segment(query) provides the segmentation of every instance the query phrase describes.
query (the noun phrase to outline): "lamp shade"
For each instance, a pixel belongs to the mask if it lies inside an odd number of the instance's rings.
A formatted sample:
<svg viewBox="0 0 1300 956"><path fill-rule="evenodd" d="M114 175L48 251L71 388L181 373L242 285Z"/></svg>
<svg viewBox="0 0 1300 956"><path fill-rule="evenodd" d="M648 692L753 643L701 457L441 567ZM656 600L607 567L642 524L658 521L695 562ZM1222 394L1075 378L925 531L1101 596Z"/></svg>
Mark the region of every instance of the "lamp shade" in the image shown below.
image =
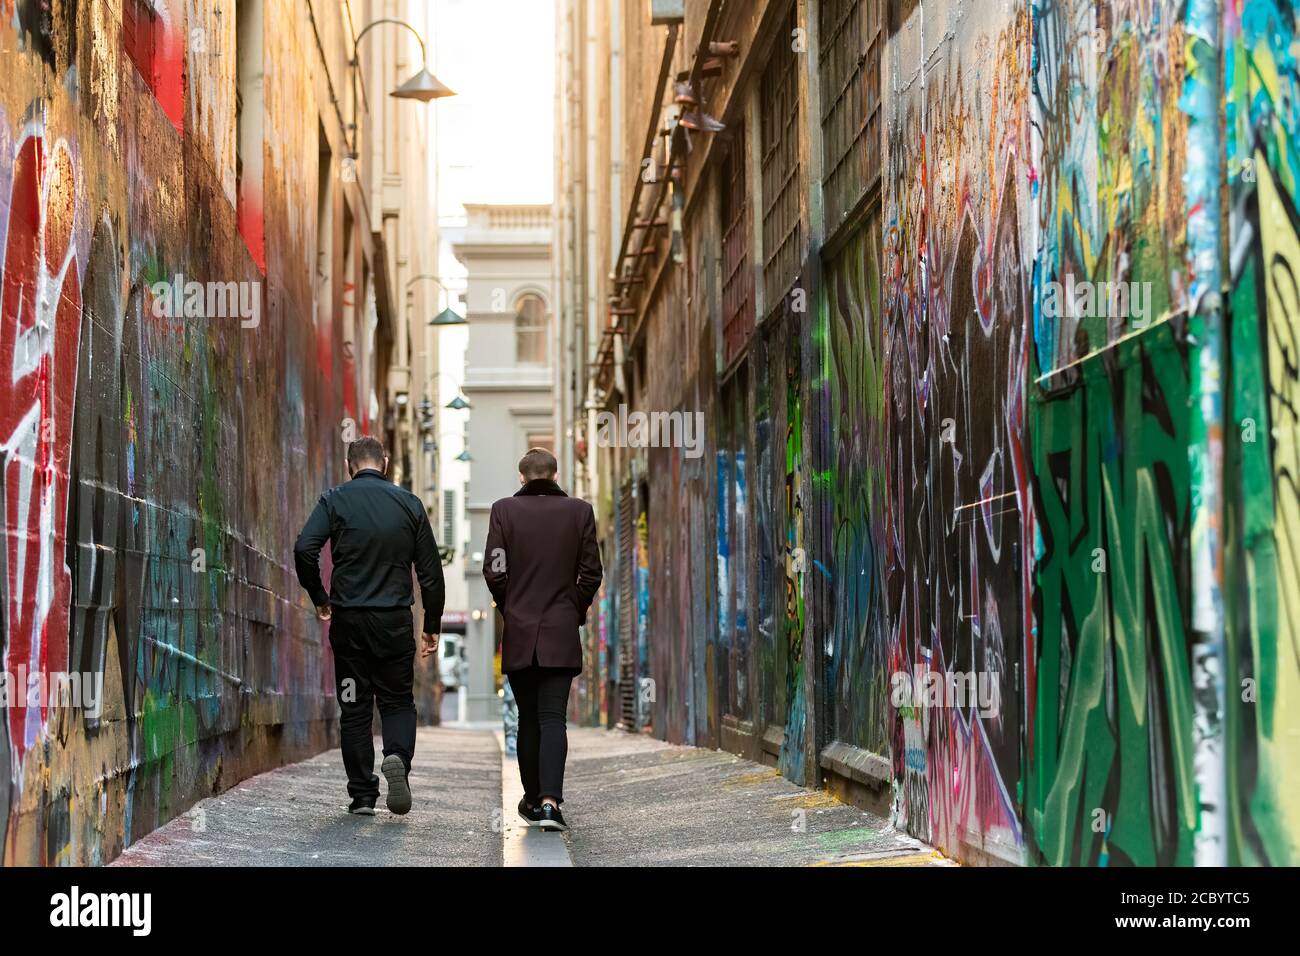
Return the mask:
<svg viewBox="0 0 1300 956"><path fill-rule="evenodd" d="M428 102L434 99L456 95L453 91L444 85L426 69L422 69L394 90L389 94L396 98Z"/></svg>
<svg viewBox="0 0 1300 956"><path fill-rule="evenodd" d="M448 307L427 323L428 325L442 327L451 326L468 325L467 320L452 309Z"/></svg>

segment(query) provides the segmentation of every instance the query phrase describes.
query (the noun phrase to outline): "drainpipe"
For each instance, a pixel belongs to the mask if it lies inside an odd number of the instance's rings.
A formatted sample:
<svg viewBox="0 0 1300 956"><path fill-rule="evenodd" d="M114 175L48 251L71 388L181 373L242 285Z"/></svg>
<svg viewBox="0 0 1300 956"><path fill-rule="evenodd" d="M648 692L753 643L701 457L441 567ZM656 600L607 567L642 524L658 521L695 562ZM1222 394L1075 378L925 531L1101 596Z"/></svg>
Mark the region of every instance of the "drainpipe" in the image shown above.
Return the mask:
<svg viewBox="0 0 1300 956"><path fill-rule="evenodd" d="M1192 276L1189 333L1192 345L1191 390L1195 403L1190 415L1189 462L1192 479L1192 606L1193 768L1198 816L1193 848L1195 866L1225 866L1228 861L1227 832L1227 781L1225 727L1225 633L1223 599L1224 555L1223 463L1224 459L1224 400L1222 384L1223 326L1223 263L1226 257L1221 179L1224 163L1220 108L1222 100L1221 24L1218 0L1189 0L1185 25L1192 49L1184 108L1189 114L1186 173L1189 256Z"/></svg>
<svg viewBox="0 0 1300 956"><path fill-rule="evenodd" d="M622 0L610 0L608 33L609 41L608 82L609 94L609 140L608 147L609 231L604 255L598 264L608 273L607 280L613 277L613 257L620 243L622 227L621 212L624 208L622 180L624 118L623 103ZM603 488L601 479L604 474L613 474L606 465L610 458L600 456L596 443L598 411L594 381L590 368L587 372L588 390L588 468L591 479L592 501L598 501ZM593 339L593 357L609 318L607 314L602 314L602 320ZM617 478L613 477L609 487L616 508ZM606 292L613 288L607 284ZM621 381L621 366L618 375Z"/></svg>
<svg viewBox="0 0 1300 956"><path fill-rule="evenodd" d="M606 305L602 291L604 273L600 266L598 237L600 216L598 189L600 168L598 143L601 126L600 97L592 94L600 87L599 60L600 28L599 19L601 3L596 0L587 0L584 33L584 89L588 91L585 101L586 192L585 201L586 285L584 319L576 337L573 375L569 384L573 400L572 425L577 435L577 419L584 407L585 386L591 354L590 342L598 340ZM591 490L584 465L583 493L590 498ZM594 436L587 432L587 442L590 447Z"/></svg>

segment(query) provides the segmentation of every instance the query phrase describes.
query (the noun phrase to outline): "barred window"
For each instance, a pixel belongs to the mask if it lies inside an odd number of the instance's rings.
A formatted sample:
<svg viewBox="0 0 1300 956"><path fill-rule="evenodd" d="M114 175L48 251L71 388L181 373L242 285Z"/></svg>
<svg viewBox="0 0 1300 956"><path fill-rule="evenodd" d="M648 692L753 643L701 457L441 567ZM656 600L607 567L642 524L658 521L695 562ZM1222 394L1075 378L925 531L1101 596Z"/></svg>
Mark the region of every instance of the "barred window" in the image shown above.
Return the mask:
<svg viewBox="0 0 1300 956"><path fill-rule="evenodd" d="M822 0L820 11L820 66L821 128L825 161L824 194L828 234L833 231L880 178L881 56L883 41L883 3L858 0Z"/></svg>
<svg viewBox="0 0 1300 956"><path fill-rule="evenodd" d="M456 547L455 534L455 526L456 510L455 506L456 492L452 489L445 489L443 493L442 536L441 545L452 548Z"/></svg>
<svg viewBox="0 0 1300 956"><path fill-rule="evenodd" d="M772 311L791 288L799 272L803 233L800 206L801 181L798 145L800 114L797 76L799 59L791 39L797 27L795 5L791 4L785 27L780 31L761 81L760 116L761 120L764 282L765 309Z"/></svg>
<svg viewBox="0 0 1300 956"><path fill-rule="evenodd" d="M730 151L722 167L721 210L723 233L723 331L725 359L728 365L744 347L754 327L755 307L753 292L753 277L749 253L751 243L747 169L747 140L744 124L736 126Z"/></svg>

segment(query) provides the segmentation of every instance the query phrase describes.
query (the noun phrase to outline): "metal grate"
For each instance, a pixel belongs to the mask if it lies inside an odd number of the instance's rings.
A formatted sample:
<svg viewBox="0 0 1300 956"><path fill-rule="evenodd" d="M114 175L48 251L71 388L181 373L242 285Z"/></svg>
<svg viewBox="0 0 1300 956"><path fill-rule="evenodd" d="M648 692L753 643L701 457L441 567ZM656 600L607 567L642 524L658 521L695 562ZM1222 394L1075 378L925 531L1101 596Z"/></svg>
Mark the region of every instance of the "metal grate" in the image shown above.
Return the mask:
<svg viewBox="0 0 1300 956"><path fill-rule="evenodd" d="M736 127L730 153L723 167L722 212L723 232L723 281L724 353L727 364L743 349L754 327L753 275L750 265L750 205L748 197L747 156L747 141L745 128L742 123Z"/></svg>
<svg viewBox="0 0 1300 956"><path fill-rule="evenodd" d="M442 524L442 544L452 548L456 547L455 534L455 519L456 515L455 502L456 492L451 489L445 489L443 493Z"/></svg>
<svg viewBox="0 0 1300 956"><path fill-rule="evenodd" d="M800 194L801 181L798 146L800 115L797 77L799 58L791 41L798 24L792 3L784 30L779 32L771 57L762 76L760 113L761 121L764 282L765 308L769 312L778 305L792 286L798 275L802 245Z"/></svg>
<svg viewBox="0 0 1300 956"><path fill-rule="evenodd" d="M838 226L880 177L881 68L880 61L883 39L883 3L858 0L822 0L820 16L821 57L820 66L821 124L825 162L824 193L828 232Z"/></svg>
<svg viewBox="0 0 1300 956"><path fill-rule="evenodd" d="M618 526L619 602L618 683L619 723L630 730L636 726L635 662L637 651L636 640L635 557L635 499L630 481L621 488Z"/></svg>

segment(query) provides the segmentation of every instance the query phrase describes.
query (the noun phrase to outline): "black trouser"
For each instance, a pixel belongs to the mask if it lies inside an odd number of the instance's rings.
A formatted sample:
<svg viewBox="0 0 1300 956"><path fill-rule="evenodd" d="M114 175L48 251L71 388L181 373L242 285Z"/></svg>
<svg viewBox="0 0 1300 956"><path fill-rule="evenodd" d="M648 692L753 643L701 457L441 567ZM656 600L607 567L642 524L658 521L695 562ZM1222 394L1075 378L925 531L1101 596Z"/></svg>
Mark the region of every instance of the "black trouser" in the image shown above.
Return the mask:
<svg viewBox="0 0 1300 956"><path fill-rule="evenodd" d="M334 655L337 693L341 711L340 728L341 746L350 797L376 800L379 794L378 777L374 774L373 713L376 700L380 712L384 755L398 754L409 772L416 740L416 712L413 697L415 641L410 607L390 609L333 608L329 636Z"/></svg>
<svg viewBox="0 0 1300 956"><path fill-rule="evenodd" d="M573 673L568 670L532 666L509 674L509 679L519 710L517 756L525 800L534 807L547 797L554 799L557 805L563 803L562 790L567 748L566 709Z"/></svg>

